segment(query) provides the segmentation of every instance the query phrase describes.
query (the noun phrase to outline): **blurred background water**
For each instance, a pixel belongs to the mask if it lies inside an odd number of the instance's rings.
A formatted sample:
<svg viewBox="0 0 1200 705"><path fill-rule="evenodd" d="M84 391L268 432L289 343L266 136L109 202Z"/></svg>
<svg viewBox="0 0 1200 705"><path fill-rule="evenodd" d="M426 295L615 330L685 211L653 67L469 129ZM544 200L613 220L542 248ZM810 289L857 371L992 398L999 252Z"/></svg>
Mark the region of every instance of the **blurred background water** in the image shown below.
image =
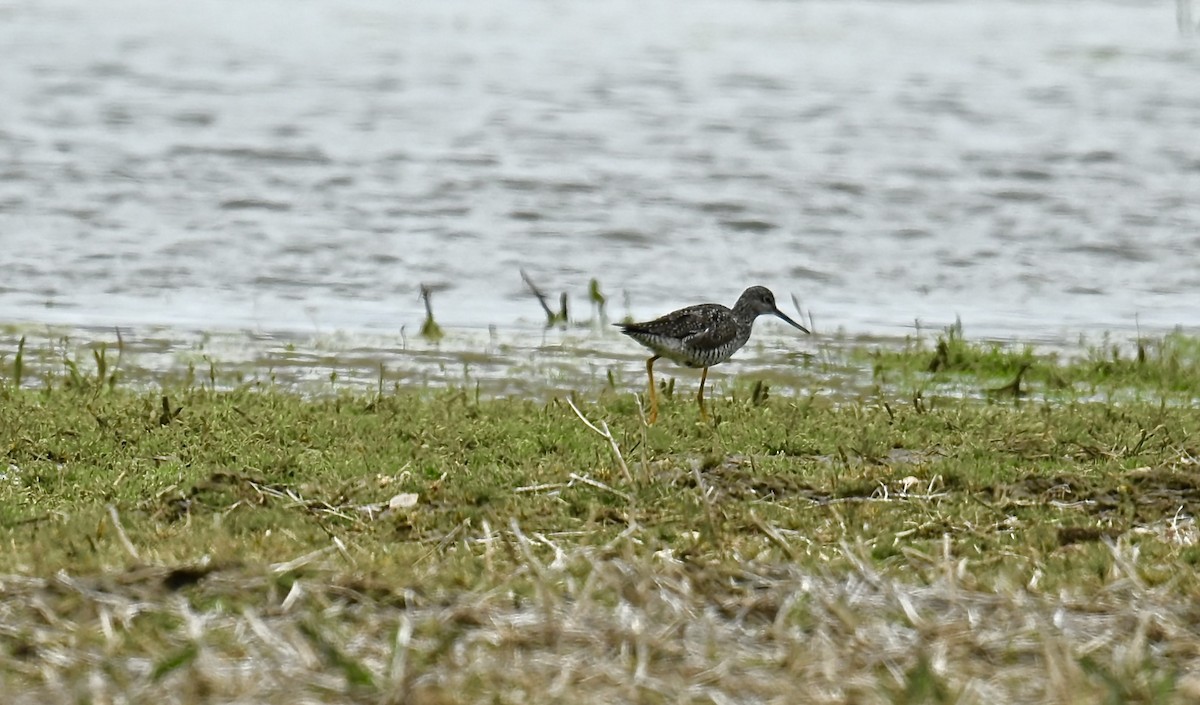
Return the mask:
<svg viewBox="0 0 1200 705"><path fill-rule="evenodd" d="M433 302L446 328L540 328L541 314L517 273L522 266L551 292L570 291L575 311L586 317L587 280L595 276L612 299L610 315L648 317L691 302L732 301L747 284L767 284L785 302L794 293L822 329L885 336L962 319L972 334L1033 339L1069 338L1079 332L1196 325L1200 269L1200 50L1177 30L1172 2L646 1L202 0L180 3L121 0L0 0L0 321L79 326L164 326L192 330L334 330L375 335L420 326L419 281L445 285Z"/></svg>

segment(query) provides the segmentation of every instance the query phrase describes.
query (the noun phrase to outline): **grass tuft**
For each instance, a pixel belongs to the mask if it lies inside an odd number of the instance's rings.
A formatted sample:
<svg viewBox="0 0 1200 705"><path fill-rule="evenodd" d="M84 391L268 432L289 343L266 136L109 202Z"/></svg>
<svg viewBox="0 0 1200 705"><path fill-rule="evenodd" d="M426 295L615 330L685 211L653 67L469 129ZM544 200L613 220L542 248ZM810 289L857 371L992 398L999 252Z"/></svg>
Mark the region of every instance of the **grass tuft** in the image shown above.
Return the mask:
<svg viewBox="0 0 1200 705"><path fill-rule="evenodd" d="M1123 390L1173 395L1193 393L1200 388L1200 339L1177 331L1156 339L1139 338L1131 351L1110 343L1088 346L1079 354L1039 353L1030 345L970 341L963 337L961 324L956 324L937 337L931 351L921 339L908 339L902 347L851 352L870 361L875 379L882 383L913 388L965 388L968 392L1013 397L1025 396L1032 390L1043 394L1060 395L1064 392L1092 394L1102 390L1114 391Z"/></svg>
<svg viewBox="0 0 1200 705"><path fill-rule="evenodd" d="M433 314L431 301L432 293L432 289L429 285L422 284L420 288L420 296L425 307L426 315L420 331L422 337L432 341L436 341L444 338L444 333L442 329L435 319Z"/></svg>
<svg viewBox="0 0 1200 705"><path fill-rule="evenodd" d="M14 358L13 367L13 386L20 387L22 383L24 374L24 352L26 341L26 337L21 335Z"/></svg>

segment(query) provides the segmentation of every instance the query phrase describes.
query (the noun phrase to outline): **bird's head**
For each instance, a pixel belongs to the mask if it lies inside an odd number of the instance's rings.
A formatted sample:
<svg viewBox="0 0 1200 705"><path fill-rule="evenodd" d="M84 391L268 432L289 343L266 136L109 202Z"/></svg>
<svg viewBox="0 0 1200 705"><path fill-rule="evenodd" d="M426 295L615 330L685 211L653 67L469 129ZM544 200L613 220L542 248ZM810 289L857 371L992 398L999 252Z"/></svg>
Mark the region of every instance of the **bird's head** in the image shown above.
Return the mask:
<svg viewBox="0 0 1200 705"><path fill-rule="evenodd" d="M747 310L753 313L756 317L761 315L768 314L776 316L794 327L808 334L809 330L793 320L778 309L773 293L765 287L759 286L752 286L743 292L735 305L735 310Z"/></svg>

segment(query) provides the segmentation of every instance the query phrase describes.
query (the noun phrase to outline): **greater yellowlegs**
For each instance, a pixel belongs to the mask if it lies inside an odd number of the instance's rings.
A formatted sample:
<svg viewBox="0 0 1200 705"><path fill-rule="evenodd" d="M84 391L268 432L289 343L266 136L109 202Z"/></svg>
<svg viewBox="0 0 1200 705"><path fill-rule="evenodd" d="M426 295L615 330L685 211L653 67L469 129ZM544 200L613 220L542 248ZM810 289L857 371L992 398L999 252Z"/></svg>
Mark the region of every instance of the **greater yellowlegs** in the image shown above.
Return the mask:
<svg viewBox="0 0 1200 705"><path fill-rule="evenodd" d="M806 334L810 332L778 309L771 291L761 286L752 286L743 292L732 309L720 304L710 303L685 307L648 322L617 324L624 333L654 353L646 362L649 385L650 412L648 421L653 424L657 417L657 397L653 375L653 364L658 358L664 357L684 366L703 369L697 397L701 418L707 420L703 394L708 368L727 360L749 340L755 318L764 314L773 314Z"/></svg>

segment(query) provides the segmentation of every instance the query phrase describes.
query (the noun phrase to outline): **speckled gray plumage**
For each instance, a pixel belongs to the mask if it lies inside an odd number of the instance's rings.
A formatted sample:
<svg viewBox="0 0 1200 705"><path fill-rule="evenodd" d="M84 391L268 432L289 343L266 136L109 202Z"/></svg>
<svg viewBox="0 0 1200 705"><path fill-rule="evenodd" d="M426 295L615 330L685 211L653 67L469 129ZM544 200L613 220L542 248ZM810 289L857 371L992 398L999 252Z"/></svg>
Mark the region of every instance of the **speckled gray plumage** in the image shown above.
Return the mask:
<svg viewBox="0 0 1200 705"><path fill-rule="evenodd" d="M749 340L755 318L765 312L777 315L803 331L808 331L777 310L772 293L763 287L749 287L739 298L733 309L714 303L695 305L677 310L647 322L620 324L622 332L660 356L689 367L698 368L710 367L728 359Z"/></svg>
<svg viewBox="0 0 1200 705"><path fill-rule="evenodd" d="M727 359L748 340L751 330L751 321L739 322L728 307L718 304L701 304L677 310L651 321L621 325L622 332L659 355L686 366L698 368L715 365Z"/></svg>

